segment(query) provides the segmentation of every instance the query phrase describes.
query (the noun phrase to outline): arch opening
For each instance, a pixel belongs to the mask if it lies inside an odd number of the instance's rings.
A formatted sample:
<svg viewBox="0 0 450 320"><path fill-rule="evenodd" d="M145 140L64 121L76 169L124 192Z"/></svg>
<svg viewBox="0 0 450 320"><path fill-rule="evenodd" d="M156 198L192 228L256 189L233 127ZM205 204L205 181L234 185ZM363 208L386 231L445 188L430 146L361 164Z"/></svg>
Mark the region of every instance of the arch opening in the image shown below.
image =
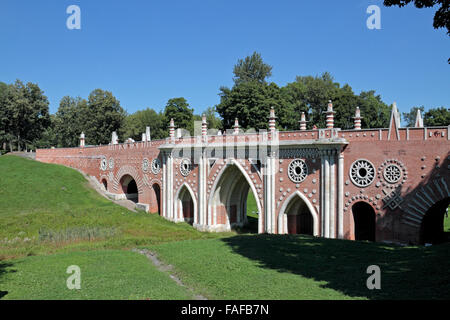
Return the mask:
<svg viewBox="0 0 450 320"><path fill-rule="evenodd" d="M433 244L438 244L450 241L450 221L448 217L448 210L450 203L450 198L446 198L436 203L431 207L428 210L423 217L420 229L420 244L426 244L428 243Z"/></svg>
<svg viewBox="0 0 450 320"><path fill-rule="evenodd" d="M107 187L108 186L107 181L106 179L102 179L102 181L101 182L103 186L106 191L108 190Z"/></svg>
<svg viewBox="0 0 450 320"><path fill-rule="evenodd" d="M227 230L232 229L236 229L243 232L258 233L260 226L260 207L258 200L255 196L255 189L251 187L249 180L239 168L237 163L231 163L225 168L217 182L214 191L211 195L209 206L209 213L214 225L224 225Z"/></svg>
<svg viewBox="0 0 450 320"><path fill-rule="evenodd" d="M130 175L126 175L121 178L120 182L121 188L122 186L122 191L125 196L127 200L130 200L136 203L140 202L139 201L139 195L137 185L135 180Z"/></svg>
<svg viewBox="0 0 450 320"><path fill-rule="evenodd" d="M352 210L354 222L354 230L355 240L376 241L376 223L375 212L372 206L367 203L363 202L357 202L352 206Z"/></svg>
<svg viewBox="0 0 450 320"><path fill-rule="evenodd" d="M177 212L178 218L179 220L183 220L189 224L193 225L194 221L194 216L195 212L194 203L190 192L184 184L180 190L177 200Z"/></svg>
<svg viewBox="0 0 450 320"><path fill-rule="evenodd" d="M287 222L286 220L287 234L297 234L314 235L314 224L313 215L305 202L300 196L296 196L290 200L288 205L284 213L286 216Z"/></svg>
<svg viewBox="0 0 450 320"><path fill-rule="evenodd" d="M152 187L154 191L156 199L157 207L157 212L160 216L161 214L161 192L160 187L156 182Z"/></svg>

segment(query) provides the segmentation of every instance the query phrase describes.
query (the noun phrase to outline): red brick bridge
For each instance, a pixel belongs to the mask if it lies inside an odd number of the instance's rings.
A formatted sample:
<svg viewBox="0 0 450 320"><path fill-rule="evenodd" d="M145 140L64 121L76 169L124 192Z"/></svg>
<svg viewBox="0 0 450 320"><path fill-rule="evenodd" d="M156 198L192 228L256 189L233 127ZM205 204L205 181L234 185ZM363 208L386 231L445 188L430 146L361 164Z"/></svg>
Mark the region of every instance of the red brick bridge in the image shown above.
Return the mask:
<svg viewBox="0 0 450 320"><path fill-rule="evenodd" d="M268 132L242 133L237 120L234 128L222 134L208 130L205 116L201 124L201 135L190 137L176 136L172 119L169 137L163 140L151 141L149 133L143 135L143 141L118 144L115 132L109 146L84 146L84 135L80 136L80 148L40 149L36 151L36 159L43 162L62 164L82 171L96 178L110 197L131 199L148 212L157 213L174 222L186 221L201 231L224 231L247 224L246 203L249 190L255 196L258 212L258 232L276 234L299 233L329 238L353 239L402 243L422 243L443 241L446 235L443 231L443 222L450 199L450 127L424 127L419 113L414 127L401 129L399 113L394 103L389 128L362 129L359 108L354 115L355 127L351 131L334 128L332 102L328 106L326 128L307 130L303 113L299 131L279 131L275 129L276 119L274 109L270 112Z"/></svg>

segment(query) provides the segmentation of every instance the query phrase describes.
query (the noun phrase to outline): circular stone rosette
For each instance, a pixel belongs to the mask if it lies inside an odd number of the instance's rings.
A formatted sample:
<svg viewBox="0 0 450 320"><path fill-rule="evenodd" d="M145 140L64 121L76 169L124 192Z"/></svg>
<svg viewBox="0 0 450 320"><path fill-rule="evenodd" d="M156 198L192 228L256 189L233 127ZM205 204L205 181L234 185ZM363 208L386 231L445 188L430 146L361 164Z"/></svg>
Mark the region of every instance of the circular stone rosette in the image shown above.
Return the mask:
<svg viewBox="0 0 450 320"><path fill-rule="evenodd" d="M111 169L111 171L114 167L114 160L115 159L111 158L109 160L109 169Z"/></svg>
<svg viewBox="0 0 450 320"><path fill-rule="evenodd" d="M378 170L378 178L383 181L383 186L394 188L405 182L407 178L407 172L405 167L402 162L394 159L390 159L384 161Z"/></svg>
<svg viewBox="0 0 450 320"><path fill-rule="evenodd" d="M157 158L156 158L152 160L151 165L151 170L153 174L158 174L160 172L161 168L161 161Z"/></svg>
<svg viewBox="0 0 450 320"><path fill-rule="evenodd" d="M306 164L303 160L299 159L295 159L289 164L288 171L288 175L291 181L295 183L299 183L305 180L308 174L308 168Z"/></svg>
<svg viewBox="0 0 450 320"><path fill-rule="evenodd" d="M142 170L145 172L147 172L149 168L150 164L149 160L146 158L144 158L142 162Z"/></svg>
<svg viewBox="0 0 450 320"><path fill-rule="evenodd" d="M356 186L361 187L366 187L370 185L374 181L375 177L375 169L373 165L370 161L364 159L361 159L354 161L350 168L350 176L351 180Z"/></svg>
<svg viewBox="0 0 450 320"><path fill-rule="evenodd" d="M101 160L100 167L102 171L103 169L103 171L107 170L107 165L108 167L107 161L105 157L104 156Z"/></svg>
<svg viewBox="0 0 450 320"><path fill-rule="evenodd" d="M183 159L180 164L180 173L184 176L188 176L192 169L192 165L190 160L188 159Z"/></svg>

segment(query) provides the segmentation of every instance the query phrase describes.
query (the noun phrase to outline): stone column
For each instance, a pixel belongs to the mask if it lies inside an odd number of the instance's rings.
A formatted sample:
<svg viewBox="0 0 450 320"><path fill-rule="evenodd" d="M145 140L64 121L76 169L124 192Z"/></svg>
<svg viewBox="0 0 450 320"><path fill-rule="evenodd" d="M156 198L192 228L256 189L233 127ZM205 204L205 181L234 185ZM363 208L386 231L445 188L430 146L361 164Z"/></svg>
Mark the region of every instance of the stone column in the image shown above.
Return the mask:
<svg viewBox="0 0 450 320"><path fill-rule="evenodd" d="M338 160L338 238L343 240L344 236L344 227L343 229L344 223L343 221L344 217L344 182L344 155L342 151L339 151Z"/></svg>
<svg viewBox="0 0 450 320"><path fill-rule="evenodd" d="M266 164L263 172L264 176L264 211L265 215L264 220L265 222L264 231L268 233L275 233L275 174L274 170L275 166L275 158L270 152L266 159Z"/></svg>

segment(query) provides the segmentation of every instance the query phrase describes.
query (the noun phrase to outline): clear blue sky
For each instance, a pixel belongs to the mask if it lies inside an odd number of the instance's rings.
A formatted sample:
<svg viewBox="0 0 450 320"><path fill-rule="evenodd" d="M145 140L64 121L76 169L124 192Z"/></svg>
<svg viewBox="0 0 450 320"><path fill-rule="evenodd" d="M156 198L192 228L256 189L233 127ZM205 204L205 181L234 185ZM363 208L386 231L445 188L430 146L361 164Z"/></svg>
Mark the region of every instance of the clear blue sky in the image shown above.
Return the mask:
<svg viewBox="0 0 450 320"><path fill-rule="evenodd" d="M0 0L0 81L10 83L18 79L39 84L49 99L51 113L56 112L61 98L66 95L86 97L93 89L100 88L111 91L129 113L148 107L161 111L169 98L184 96L197 113L219 102L219 86L232 86L232 70L237 60L257 51L274 68L270 80L281 86L293 81L297 75L317 75L325 71L331 72L337 82L350 84L357 95L362 90L374 89L388 105L396 101L401 112L408 111L413 105L424 105L426 109L439 106L449 107L450 95L450 67L447 63L450 53L450 40L443 29L436 30L432 26L435 9L418 9L411 5L404 8L385 8L381 1L353 0L339 1L311 0L307 1L293 0L176 0L159 1L129 0L125 1L77 0ZM367 7L373 3L381 7L381 30L370 30L366 27ZM81 30L68 30L66 8L73 3L81 7Z"/></svg>

